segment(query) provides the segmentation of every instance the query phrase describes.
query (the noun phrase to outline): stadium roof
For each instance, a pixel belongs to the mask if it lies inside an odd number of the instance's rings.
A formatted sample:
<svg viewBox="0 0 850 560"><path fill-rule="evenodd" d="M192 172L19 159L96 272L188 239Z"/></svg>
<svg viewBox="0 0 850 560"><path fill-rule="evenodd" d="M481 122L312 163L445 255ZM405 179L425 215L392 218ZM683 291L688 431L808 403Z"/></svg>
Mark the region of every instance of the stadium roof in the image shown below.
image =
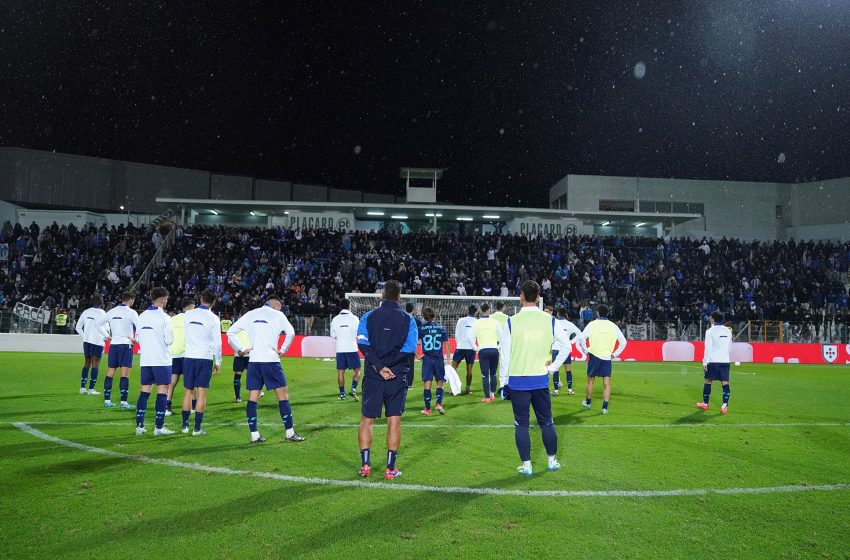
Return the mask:
<svg viewBox="0 0 850 560"><path fill-rule="evenodd" d="M247 214L251 212L269 215L282 215L295 212L325 212L352 213L357 220L386 220L395 219L431 221L436 217L440 221L467 221L485 223L496 221L506 222L516 218L561 219L574 219L598 225L634 225L641 222L649 224L677 224L702 218L701 214L679 213L654 213L603 211L580 211L560 209L470 206L435 203L431 204L391 204L367 203L240 200L169 198L157 197L156 202L181 207L188 211L193 210L201 214Z"/></svg>

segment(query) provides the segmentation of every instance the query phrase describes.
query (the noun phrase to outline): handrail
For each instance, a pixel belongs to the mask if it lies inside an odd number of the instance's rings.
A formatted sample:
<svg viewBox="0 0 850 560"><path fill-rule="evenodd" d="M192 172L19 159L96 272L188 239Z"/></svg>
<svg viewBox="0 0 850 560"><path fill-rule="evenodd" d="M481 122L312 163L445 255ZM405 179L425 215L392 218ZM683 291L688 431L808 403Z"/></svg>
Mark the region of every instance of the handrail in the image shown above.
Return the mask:
<svg viewBox="0 0 850 560"><path fill-rule="evenodd" d="M131 288L131 292L136 293L142 285L148 286L150 281L150 277L154 268L162 262L163 254L173 245L176 234L176 227L172 221L170 230L163 240L163 241L152 257L150 261ZM157 227L166 221L164 214L155 220Z"/></svg>

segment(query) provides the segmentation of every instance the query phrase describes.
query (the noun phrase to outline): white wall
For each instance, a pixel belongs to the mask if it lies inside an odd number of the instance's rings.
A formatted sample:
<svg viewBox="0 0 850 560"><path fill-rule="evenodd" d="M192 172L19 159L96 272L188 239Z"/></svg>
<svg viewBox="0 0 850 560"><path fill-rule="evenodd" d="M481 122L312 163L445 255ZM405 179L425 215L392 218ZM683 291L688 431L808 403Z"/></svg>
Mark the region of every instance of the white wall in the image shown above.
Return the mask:
<svg viewBox="0 0 850 560"><path fill-rule="evenodd" d="M82 211L46 210L30 210L19 208L16 212L16 216L17 222L24 226L28 226L34 221L42 228L50 226L54 221L60 225L72 223L79 228L91 223L98 227L106 223L106 216L90 212Z"/></svg>
<svg viewBox="0 0 850 560"><path fill-rule="evenodd" d="M550 188L550 202L567 192L568 210L599 211L599 200L669 201L674 202L691 202L703 204L705 218L677 225L673 234L677 236L702 237L708 235L715 237L736 237L746 240L760 239L765 240L797 238L814 239L847 239L850 233L850 178L845 178L795 185L791 184L649 178L569 175ZM782 219L776 218L776 206L782 206Z"/></svg>
<svg viewBox="0 0 850 560"><path fill-rule="evenodd" d="M0 228L8 220L13 226L16 222L17 217L16 210L21 207L16 205L2 201L0 201Z"/></svg>
<svg viewBox="0 0 850 560"><path fill-rule="evenodd" d="M47 352L54 353L61 352L82 354L82 338L78 335L38 334L28 334L0 333L0 352Z"/></svg>
<svg viewBox="0 0 850 560"><path fill-rule="evenodd" d="M816 225L791 227L787 228L786 233L788 239L803 240L815 240L850 241L850 225L843 223L844 224Z"/></svg>
<svg viewBox="0 0 850 560"><path fill-rule="evenodd" d="M821 224L842 225L846 228L850 228L847 221L850 214L850 177L832 180L793 185L789 196L790 206L790 219L792 227L808 226Z"/></svg>
<svg viewBox="0 0 850 560"><path fill-rule="evenodd" d="M709 230L719 236L736 237L747 240L758 239L776 239L783 224L775 218L776 205L784 202L786 190L791 186L774 183L762 183L723 181L682 180L674 179L569 175L567 179L568 187L568 209L598 211L600 200L666 201L702 203L704 207L705 220L696 220L675 226L675 236L699 235Z"/></svg>

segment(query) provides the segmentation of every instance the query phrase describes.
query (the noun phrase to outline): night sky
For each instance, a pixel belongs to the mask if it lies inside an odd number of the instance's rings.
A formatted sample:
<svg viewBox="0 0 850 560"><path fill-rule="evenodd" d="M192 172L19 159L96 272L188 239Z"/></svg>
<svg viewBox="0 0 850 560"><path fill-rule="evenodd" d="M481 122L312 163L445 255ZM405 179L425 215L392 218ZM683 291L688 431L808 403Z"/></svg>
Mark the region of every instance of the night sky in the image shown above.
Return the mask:
<svg viewBox="0 0 850 560"><path fill-rule="evenodd" d="M850 175L850 3L846 0L663 2L344 2L106 2L5 0L0 18L0 145L25 147L404 195L398 169L403 166L447 167L438 199L459 203L546 205L548 187L568 173L792 182Z"/></svg>

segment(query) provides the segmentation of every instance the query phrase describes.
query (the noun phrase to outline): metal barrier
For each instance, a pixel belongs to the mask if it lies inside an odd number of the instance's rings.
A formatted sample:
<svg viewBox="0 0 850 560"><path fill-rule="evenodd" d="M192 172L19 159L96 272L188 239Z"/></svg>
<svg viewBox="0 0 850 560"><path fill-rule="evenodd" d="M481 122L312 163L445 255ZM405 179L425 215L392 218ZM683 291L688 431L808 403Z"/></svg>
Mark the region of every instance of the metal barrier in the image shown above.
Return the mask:
<svg viewBox="0 0 850 560"><path fill-rule="evenodd" d="M151 274L154 268L159 265L162 261L164 253L172 246L175 240L176 232L176 228L173 223L170 230L146 267L142 272L137 280L131 287L131 292L138 293L139 288L143 285L147 287L149 285Z"/></svg>
<svg viewBox="0 0 850 560"><path fill-rule="evenodd" d="M780 321L758 320L729 321L727 325L731 328L736 342L810 343L822 343L845 344L850 343L850 317L835 315L820 318L816 321ZM703 340L708 324L701 321L650 321L646 323L646 337L640 336L644 330L634 325L628 325L626 331L630 334L629 339L637 340L698 341Z"/></svg>

